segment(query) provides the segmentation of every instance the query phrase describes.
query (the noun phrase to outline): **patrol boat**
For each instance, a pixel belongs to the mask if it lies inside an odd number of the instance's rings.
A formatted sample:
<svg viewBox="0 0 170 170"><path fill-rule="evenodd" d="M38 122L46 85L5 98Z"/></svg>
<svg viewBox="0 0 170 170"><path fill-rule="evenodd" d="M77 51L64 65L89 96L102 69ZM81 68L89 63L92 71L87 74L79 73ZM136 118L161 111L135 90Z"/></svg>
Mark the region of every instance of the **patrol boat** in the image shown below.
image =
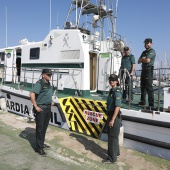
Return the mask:
<svg viewBox="0 0 170 170"><path fill-rule="evenodd" d="M0 88L1 94L1 109L6 109L10 112L18 114L22 116L33 117L32 106L29 95L32 87L39 80L43 68L52 68L53 74L51 83L54 89L53 100L55 104L52 108L50 124L55 126L87 135L103 140L107 140L107 134L103 131L107 117L106 112L106 100L109 89L108 77L112 73L118 74L121 62L121 53L125 44L122 40L120 35L116 33L116 14L118 10L114 11L112 2L106 3L106 1L100 0L98 4L94 4L89 0L72 0L68 14L65 21L63 29L52 29L42 41L38 42L30 42L26 39L21 40L19 45L0 49L0 71L1 84ZM170 153L166 151L170 149L170 130L170 116L169 111L170 101L169 103L170 90L169 86L163 88L163 94L160 93L162 87L158 86L157 88L158 94L155 93L155 104L158 104L156 110L136 105L139 101L139 92L135 92L133 103L123 103L121 108L124 128L124 139L123 146L170 160ZM110 22L110 32L104 23L106 19ZM70 23L70 16L75 16L75 23ZM106 7L105 4L111 5ZM6 106L3 105L5 100ZM107 35L105 31L110 34Z"/></svg>

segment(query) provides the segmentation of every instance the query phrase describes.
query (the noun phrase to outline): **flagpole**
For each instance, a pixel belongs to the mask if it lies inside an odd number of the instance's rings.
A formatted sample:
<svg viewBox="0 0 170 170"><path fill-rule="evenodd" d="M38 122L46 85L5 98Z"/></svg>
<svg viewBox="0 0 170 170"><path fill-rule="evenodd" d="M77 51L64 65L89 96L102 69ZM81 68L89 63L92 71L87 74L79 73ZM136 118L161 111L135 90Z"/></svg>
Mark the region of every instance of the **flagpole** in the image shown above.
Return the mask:
<svg viewBox="0 0 170 170"><path fill-rule="evenodd" d="M50 1L50 26L49 31L51 31L51 0Z"/></svg>
<svg viewBox="0 0 170 170"><path fill-rule="evenodd" d="M7 30L7 6L5 11L6 21L6 48L7 46L7 37L8 39Z"/></svg>

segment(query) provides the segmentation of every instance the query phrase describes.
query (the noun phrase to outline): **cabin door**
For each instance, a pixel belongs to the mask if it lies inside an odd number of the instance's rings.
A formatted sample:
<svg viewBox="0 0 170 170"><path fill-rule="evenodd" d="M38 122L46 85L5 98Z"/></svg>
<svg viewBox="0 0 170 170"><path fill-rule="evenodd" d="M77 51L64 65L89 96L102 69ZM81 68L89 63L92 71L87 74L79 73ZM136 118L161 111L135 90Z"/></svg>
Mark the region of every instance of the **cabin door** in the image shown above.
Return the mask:
<svg viewBox="0 0 170 170"><path fill-rule="evenodd" d="M0 54L0 78L1 80L4 76L3 77L4 72L3 74L4 69L4 65L5 55L5 51L1 51Z"/></svg>
<svg viewBox="0 0 170 170"><path fill-rule="evenodd" d="M101 91L108 91L109 89L109 83L108 79L110 75L114 73L114 74L118 75L121 63L121 53L118 51L113 51L113 53L101 53L99 56L99 64L98 69L99 67L98 71L99 69L98 78L98 90Z"/></svg>
<svg viewBox="0 0 170 170"><path fill-rule="evenodd" d="M5 49L5 81L8 82L13 82L13 81L14 75L13 77L14 73L14 53L13 49Z"/></svg>
<svg viewBox="0 0 170 170"><path fill-rule="evenodd" d="M16 77L18 77L18 79L16 81L20 82L21 68L21 53L22 55L21 49L17 49L16 52Z"/></svg>
<svg viewBox="0 0 170 170"><path fill-rule="evenodd" d="M97 75L96 77L97 71L97 54L95 53L91 53L89 54L90 56L90 91L94 91L98 88L96 88L97 82L96 84L97 80Z"/></svg>
<svg viewBox="0 0 170 170"><path fill-rule="evenodd" d="M98 76L98 90L101 91L108 91L109 89L109 84L108 79L110 75L110 74L112 71L112 63L113 65L112 61L113 63L112 59L112 55L109 53L103 53L99 54L99 66L97 67L99 67L98 71L99 69Z"/></svg>

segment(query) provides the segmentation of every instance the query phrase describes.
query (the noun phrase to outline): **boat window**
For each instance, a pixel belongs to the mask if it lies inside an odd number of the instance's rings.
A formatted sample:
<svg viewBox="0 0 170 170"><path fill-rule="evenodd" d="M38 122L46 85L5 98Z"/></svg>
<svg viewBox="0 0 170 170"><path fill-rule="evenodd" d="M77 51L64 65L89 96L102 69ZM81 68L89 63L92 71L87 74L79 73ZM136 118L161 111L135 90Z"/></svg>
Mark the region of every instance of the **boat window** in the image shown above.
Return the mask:
<svg viewBox="0 0 170 170"><path fill-rule="evenodd" d="M30 60L39 59L40 52L40 48L39 47L37 48L31 48L30 51Z"/></svg>
<svg viewBox="0 0 170 170"><path fill-rule="evenodd" d="M0 52L0 61L4 61L5 56L5 52Z"/></svg>

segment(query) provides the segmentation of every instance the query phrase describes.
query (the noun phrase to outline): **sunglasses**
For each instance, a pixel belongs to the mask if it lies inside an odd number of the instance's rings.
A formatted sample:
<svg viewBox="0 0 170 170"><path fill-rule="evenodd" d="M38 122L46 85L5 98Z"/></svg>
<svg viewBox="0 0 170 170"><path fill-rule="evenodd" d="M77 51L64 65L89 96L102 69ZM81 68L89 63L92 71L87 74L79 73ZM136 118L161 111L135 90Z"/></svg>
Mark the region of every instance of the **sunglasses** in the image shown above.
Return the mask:
<svg viewBox="0 0 170 170"><path fill-rule="evenodd" d="M113 79L109 79L109 81L116 81L118 80Z"/></svg>
<svg viewBox="0 0 170 170"><path fill-rule="evenodd" d="M53 75L51 74L45 74L49 77L51 77Z"/></svg>

